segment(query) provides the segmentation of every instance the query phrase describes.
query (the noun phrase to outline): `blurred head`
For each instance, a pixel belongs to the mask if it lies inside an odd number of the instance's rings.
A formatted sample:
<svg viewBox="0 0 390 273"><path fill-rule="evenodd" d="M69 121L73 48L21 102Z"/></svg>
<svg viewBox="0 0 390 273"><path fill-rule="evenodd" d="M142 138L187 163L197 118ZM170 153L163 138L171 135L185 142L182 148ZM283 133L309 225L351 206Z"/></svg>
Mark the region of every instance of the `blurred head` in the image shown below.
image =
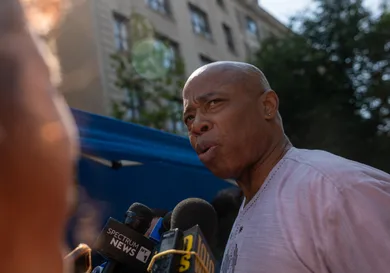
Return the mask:
<svg viewBox="0 0 390 273"><path fill-rule="evenodd" d="M40 54L49 73L49 87L53 92L48 93L52 103L59 118L58 122L54 123L48 130L48 134L63 134L68 142L62 146L71 153L69 159L72 160L73 166L77 166L77 162L79 154L78 132L75 122L68 106L63 97L56 89L61 83L61 71L58 57L55 53L52 34L58 27L66 12L70 7L70 0L19 0L24 10L28 30L34 43ZM68 216L74 213L77 200L77 185L69 181L67 206L69 212ZM40 96L36 96L36 102L31 101L31 104L38 103L42 109L46 110L45 114L49 116L51 105L42 103ZM58 175L63 175L67 170L65 164ZM37 75L42 76L41 71L36 70ZM77 167L71 171L77 172ZM36 67L40 67L38 61ZM57 180L54 176L53 180Z"/></svg>
<svg viewBox="0 0 390 273"><path fill-rule="evenodd" d="M101 217L106 207L103 202L99 202L91 197L88 193L84 187L78 186L78 195L76 201L77 206L72 212L73 220L75 224L74 228L73 237L73 243L76 245L82 243L89 245L93 245L100 232L100 225L103 220Z"/></svg>
<svg viewBox="0 0 390 273"><path fill-rule="evenodd" d="M278 96L271 89L263 73L255 67L246 63L232 62L215 62L197 69L188 79L183 90L184 121L188 129L191 144L196 151L201 161L217 176L224 179L229 178L239 178L245 170L252 166L262 158L277 139L283 135L283 131L280 117L278 113Z"/></svg>
<svg viewBox="0 0 390 273"><path fill-rule="evenodd" d="M21 0L26 15L28 28L29 28L36 45L50 71L51 82L56 87L60 85L61 81L61 71L58 59L50 42L52 41L50 35L59 25L65 13L70 7L70 0Z"/></svg>
<svg viewBox="0 0 390 273"><path fill-rule="evenodd" d="M35 45L38 49L49 71L50 79L52 86L56 89L61 83L61 72L59 60L51 43L53 39L50 35L58 26L71 6L70 0L20 0L25 13L28 28L35 43ZM78 136L77 128L68 106L60 93L57 90L52 93L52 99L58 112L71 144L70 146L72 150L74 159L77 160L79 149L79 145L77 140ZM72 206L75 202L74 193L74 189L70 189L70 193L69 201Z"/></svg>
<svg viewBox="0 0 390 273"><path fill-rule="evenodd" d="M216 243L214 247L214 253L217 259L222 258L231 230L240 208L243 201L243 193L240 189L236 187L231 187L233 188L224 189L218 192L216 196L211 203L216 211L218 219L218 227L217 238Z"/></svg>
<svg viewBox="0 0 390 273"><path fill-rule="evenodd" d="M58 26L64 16L65 12L70 8L71 4L71 0L20 0L20 1L24 8L28 23L29 27L37 34L41 36L45 36L49 34Z"/></svg>
<svg viewBox="0 0 390 273"><path fill-rule="evenodd" d="M233 187L231 188L224 189L220 191L219 191L214 199L213 198L212 204L217 213L218 217L219 218L221 218L230 217L232 214L234 219L236 215L237 215L243 201L244 196L243 195L242 191L237 187Z"/></svg>
<svg viewBox="0 0 390 273"><path fill-rule="evenodd" d="M63 272L63 257L66 251L64 240L67 219L75 201L74 180L74 168L78 158L77 130L69 108L56 88L59 83L59 68L58 62L49 45L47 33L56 26L61 14L61 9L52 8L68 0L55 1L47 0L0 0L0 36L1 40L0 89L2 96L0 103L0 130L6 132L1 141L1 171L1 181L10 181L10 183L2 183L0 191L0 199L1 215L8 222L0 230L3 235L0 239L13 251L5 250L0 253L3 258L2 267L4 272ZM23 217L13 217L26 211L26 203L30 212ZM43 28L40 23L52 21ZM29 223L27 230L23 223ZM24 257L22 264L19 257Z"/></svg>

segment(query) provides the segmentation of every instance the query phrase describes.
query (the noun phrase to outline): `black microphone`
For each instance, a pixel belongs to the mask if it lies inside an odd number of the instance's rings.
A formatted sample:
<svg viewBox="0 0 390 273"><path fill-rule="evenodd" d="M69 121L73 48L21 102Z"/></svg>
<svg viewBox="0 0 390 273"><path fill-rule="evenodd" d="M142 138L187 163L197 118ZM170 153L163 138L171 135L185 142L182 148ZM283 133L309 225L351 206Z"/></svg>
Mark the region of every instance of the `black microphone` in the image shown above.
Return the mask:
<svg viewBox="0 0 390 273"><path fill-rule="evenodd" d="M162 235L161 243L159 253L155 255L149 267L152 273L172 273L181 272L194 273L192 272L214 273L215 269L215 259L207 242L212 242L215 235L217 224L217 216L215 210L209 203L204 200L196 198L189 198L179 203L172 212L171 223L171 230Z"/></svg>
<svg viewBox="0 0 390 273"><path fill-rule="evenodd" d="M126 213L124 224L112 218L109 219L98 238L95 245L95 249L103 256L107 258L109 261L103 270L103 273L111 273L123 271L145 272L150 261L156 244L143 235L147 231L154 216L153 212L145 205L138 203L133 203Z"/></svg>

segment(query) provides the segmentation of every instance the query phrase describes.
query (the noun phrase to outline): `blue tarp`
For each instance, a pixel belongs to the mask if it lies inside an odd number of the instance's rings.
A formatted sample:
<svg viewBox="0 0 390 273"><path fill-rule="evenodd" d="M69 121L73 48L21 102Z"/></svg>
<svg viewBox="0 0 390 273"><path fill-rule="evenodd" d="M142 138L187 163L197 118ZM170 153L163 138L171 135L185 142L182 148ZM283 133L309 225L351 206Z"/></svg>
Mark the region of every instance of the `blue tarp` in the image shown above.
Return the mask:
<svg viewBox="0 0 390 273"><path fill-rule="evenodd" d="M133 161L141 163L142 165L125 166L118 169L111 168L109 164L103 164L84 156L80 159L79 172L79 183L86 188L89 196L95 200L103 201L106 208L101 211L104 220L110 216L122 220L124 213L133 202L140 202L152 208L173 209L178 202L188 197L198 197L210 201L218 191L232 185L225 181L217 178L207 170L199 160L186 138L141 126L116 120L111 118L100 116L72 109L80 133L82 153L86 155L91 155L97 158L116 162L120 161L124 162Z"/></svg>

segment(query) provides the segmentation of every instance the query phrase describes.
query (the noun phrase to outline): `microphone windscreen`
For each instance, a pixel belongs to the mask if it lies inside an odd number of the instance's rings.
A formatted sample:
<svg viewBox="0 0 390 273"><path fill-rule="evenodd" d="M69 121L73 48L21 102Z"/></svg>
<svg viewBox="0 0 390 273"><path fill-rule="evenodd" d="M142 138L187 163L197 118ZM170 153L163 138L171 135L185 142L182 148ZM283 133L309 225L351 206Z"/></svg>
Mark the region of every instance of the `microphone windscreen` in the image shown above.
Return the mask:
<svg viewBox="0 0 390 273"><path fill-rule="evenodd" d="M212 205L206 201L202 199L196 198L189 198L180 202L174 209L172 213L171 222L171 229L177 228L180 230L184 231L189 229L196 225L198 225L206 239L210 243L212 242L216 232L217 228L217 215Z"/></svg>
<svg viewBox="0 0 390 273"><path fill-rule="evenodd" d="M129 208L127 212L126 213L126 218L124 222L125 224L126 225L130 227L139 233L144 234L147 232L150 227L152 221L155 216L151 209L148 207L140 203L133 203Z"/></svg>
<svg viewBox="0 0 390 273"><path fill-rule="evenodd" d="M129 207L128 212L133 212L139 217L141 217L150 220L151 222L154 217L154 214L150 208L145 205L144 205L140 203L136 202Z"/></svg>

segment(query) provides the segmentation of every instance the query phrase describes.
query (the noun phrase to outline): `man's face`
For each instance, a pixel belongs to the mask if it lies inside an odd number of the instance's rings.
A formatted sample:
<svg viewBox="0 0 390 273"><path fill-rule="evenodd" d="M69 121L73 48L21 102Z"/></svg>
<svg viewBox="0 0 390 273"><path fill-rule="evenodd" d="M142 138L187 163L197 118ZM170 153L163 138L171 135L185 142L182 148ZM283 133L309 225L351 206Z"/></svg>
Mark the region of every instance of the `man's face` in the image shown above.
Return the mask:
<svg viewBox="0 0 390 273"><path fill-rule="evenodd" d="M217 176L224 179L229 178L238 178L247 167L256 162L261 155L267 142L267 124L264 117L261 100L262 98L261 91L253 93L248 91L242 81L236 78L233 72L217 72L211 73L207 72L192 78L186 85L183 91L184 114L183 119L188 128L191 145L196 151L201 161Z"/></svg>

